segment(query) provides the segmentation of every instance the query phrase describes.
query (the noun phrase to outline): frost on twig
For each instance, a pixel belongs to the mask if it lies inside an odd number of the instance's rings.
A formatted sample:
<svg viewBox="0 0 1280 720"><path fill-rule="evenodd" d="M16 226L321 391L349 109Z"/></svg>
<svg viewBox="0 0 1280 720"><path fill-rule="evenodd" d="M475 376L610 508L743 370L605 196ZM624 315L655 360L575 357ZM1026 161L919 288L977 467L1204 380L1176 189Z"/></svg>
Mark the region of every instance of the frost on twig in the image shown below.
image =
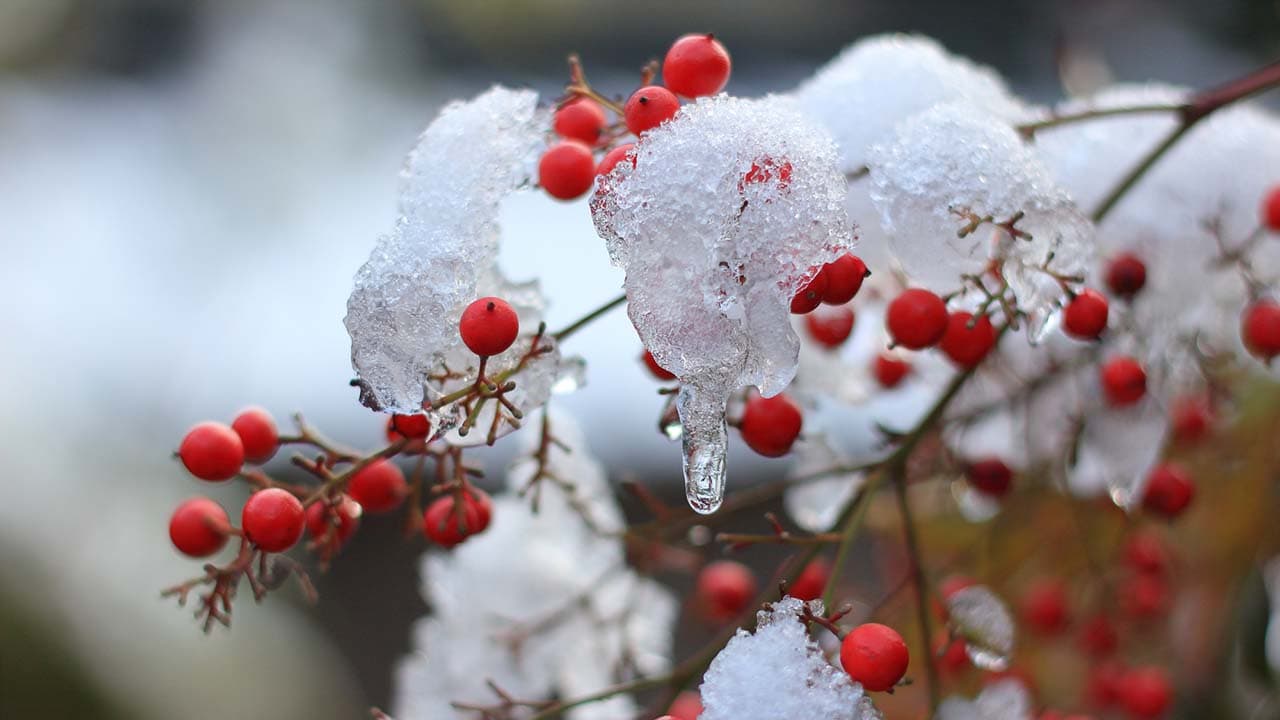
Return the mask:
<svg viewBox="0 0 1280 720"><path fill-rule="evenodd" d="M800 619L805 602L787 596L758 614L758 626L753 634L740 630L711 663L700 690L704 709L699 720L774 720L778 718L804 718L808 720L870 720L881 717L859 685L852 682L846 673L829 663ZM817 617L825 614L819 600L810 605Z"/></svg>
<svg viewBox="0 0 1280 720"><path fill-rule="evenodd" d="M1093 258L1093 227L1063 190L1059 189L1033 148L1027 145L1011 125L985 110L967 104L953 103L935 107L900 123L892 139L874 147L870 152L871 194L897 260L911 279L936 289L960 289L962 276L980 277L993 266L1008 285L1019 310L1029 315L1035 328L1043 327L1065 294L1064 280L1081 281Z"/></svg>
<svg viewBox="0 0 1280 720"><path fill-rule="evenodd" d="M500 294L521 313L522 332L529 335L537 325L543 305L535 284L511 285L494 268L500 230L497 221L501 201L513 191L531 183L533 170L549 119L547 112L536 108L537 94L530 91L495 87L475 99L448 104L423 133L401 172L399 218L393 231L381 237L356 276L345 323L352 340L352 359L361 387L361 401L373 409L414 413L433 398L424 391L431 377L442 387L449 387L444 378L464 373L473 357L463 351L456 327L464 307L484 294ZM494 361L495 366L522 351L519 343Z"/></svg>
<svg viewBox="0 0 1280 720"><path fill-rule="evenodd" d="M562 481L541 487L537 512L521 494L537 467L534 459L519 462L509 473L506 492L493 496L495 521L489 530L448 553L428 553L423 564L424 595L433 612L414 627L414 654L402 662L397 672L395 712L399 720L429 720L476 717L477 712L458 709L453 702L472 707L492 707L500 703L489 683L513 697L532 702L585 695L632 677L657 675L667 670L677 605L667 589L626 569L622 540L598 532L622 527L622 515L610 492L602 468L586 448L580 432L566 416L553 415L550 425L558 442L548 447L547 467ZM568 713L575 719L627 717L635 712L634 703L625 695L607 702L585 705ZM532 455L541 440L536 420L523 435L526 453Z"/></svg>
<svg viewBox="0 0 1280 720"><path fill-rule="evenodd" d="M846 187L830 137L781 99L746 100L719 95L684 107L673 120L645 134L636 146L636 164L621 163L600 183L591 205L597 231L606 239L612 261L624 269L629 314L644 343L660 364L682 380L678 405L683 426L687 489L692 507L710 513L719 506L724 489L725 405L730 394L742 386L756 385L766 397L780 392L795 375L799 344L790 322L789 304L793 296L824 265L850 246L853 234L844 209Z"/></svg>

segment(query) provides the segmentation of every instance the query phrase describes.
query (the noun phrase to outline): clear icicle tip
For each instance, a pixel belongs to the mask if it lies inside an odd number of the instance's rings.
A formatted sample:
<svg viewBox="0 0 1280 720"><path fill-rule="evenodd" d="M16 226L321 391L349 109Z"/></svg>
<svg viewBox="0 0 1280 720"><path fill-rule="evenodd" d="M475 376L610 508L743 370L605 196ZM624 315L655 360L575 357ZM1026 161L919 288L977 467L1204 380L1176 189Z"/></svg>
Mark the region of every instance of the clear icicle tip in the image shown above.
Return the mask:
<svg viewBox="0 0 1280 720"><path fill-rule="evenodd" d="M682 424L683 466L687 500L693 510L701 514L713 514L722 504L726 481L727 427L724 416L726 399L722 396L697 389L691 385L682 385L677 398L677 406Z"/></svg>

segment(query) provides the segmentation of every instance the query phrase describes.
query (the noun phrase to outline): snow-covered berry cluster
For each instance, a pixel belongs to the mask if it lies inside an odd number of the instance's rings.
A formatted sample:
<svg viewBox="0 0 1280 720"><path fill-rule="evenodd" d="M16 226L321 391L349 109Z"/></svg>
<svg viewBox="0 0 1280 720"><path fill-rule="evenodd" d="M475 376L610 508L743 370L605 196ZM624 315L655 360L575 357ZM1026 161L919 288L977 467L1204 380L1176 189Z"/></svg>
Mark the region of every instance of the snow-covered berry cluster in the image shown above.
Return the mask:
<svg viewBox="0 0 1280 720"><path fill-rule="evenodd" d="M423 562L423 590L433 614L414 629L414 654L398 670L397 711L403 718L744 720L881 718L877 703L909 717L1049 720L1120 711L1137 720L1163 718L1174 702L1174 666L1151 647L1172 632L1168 621L1188 584L1174 535L1193 521L1197 497L1229 479L1204 474L1214 437L1280 423L1273 405L1247 418L1242 388L1275 380L1280 328L1280 119L1241 100L1280 83L1275 65L1209 91L1125 84L1042 108L1017 97L997 75L914 35L859 40L794 90L757 99L730 95L731 54L711 33L681 36L620 95L590 84L581 60L571 55L564 94L551 100L500 86L445 107L421 135L402 172L398 217L357 272L345 319L361 404L387 415L386 446L362 452L331 442L300 418L289 436L260 408L191 428L176 453L191 475L209 483L241 478L252 488L235 526L225 509L204 496L181 503L169 522L173 546L192 558L212 558L236 537L236 557L166 592L181 600L204 586L198 616L226 624L241 579L259 599L293 575L312 593L302 565L285 554L302 541L325 567L369 515L404 512L405 527L433 544ZM640 365L662 386L652 408L664 435L681 443L687 508L634 481L623 486L640 508L631 523L573 420L548 406L553 394L581 387L586 364L560 350L582 327L625 303ZM558 201L578 200L623 278L623 294L556 332L543 323L544 295L537 282L512 282L497 269L500 206L510 194L535 188ZM791 459L773 483L732 491L726 458L733 435L760 457ZM679 603L661 574L693 576L687 607L709 635L704 649L677 663L671 659ZM485 492L473 454L518 430L524 447L500 489ZM855 585L842 578L858 549L877 552L877 575ZM764 514L765 532L722 531L717 522L745 511ZM764 556L726 557L768 545L790 550L766 577ZM1086 664L1074 682L1044 671L1063 656ZM287 447L299 481L261 468ZM1274 476L1275 453L1255 460Z"/></svg>

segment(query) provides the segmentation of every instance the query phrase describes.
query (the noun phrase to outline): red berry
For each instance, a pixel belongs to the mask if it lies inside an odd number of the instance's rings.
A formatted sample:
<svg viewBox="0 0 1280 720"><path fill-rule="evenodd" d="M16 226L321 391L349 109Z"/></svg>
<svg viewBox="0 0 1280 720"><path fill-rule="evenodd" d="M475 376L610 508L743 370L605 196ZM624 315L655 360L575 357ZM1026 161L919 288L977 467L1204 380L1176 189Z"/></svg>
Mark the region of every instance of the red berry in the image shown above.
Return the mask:
<svg viewBox="0 0 1280 720"><path fill-rule="evenodd" d="M830 566L827 561L820 557L807 564L795 581L788 589L788 595L806 601L820 598L830 576Z"/></svg>
<svg viewBox="0 0 1280 720"><path fill-rule="evenodd" d="M252 407L244 410L233 420L231 427L241 439L246 461L256 464L265 463L274 455L278 447L278 432L274 421L270 414L260 408Z"/></svg>
<svg viewBox="0 0 1280 720"><path fill-rule="evenodd" d="M553 119L553 130L563 138L580 141L590 146L597 143L607 123L607 117L602 107L594 100L584 97L577 97L562 105L555 113Z"/></svg>
<svg viewBox="0 0 1280 720"><path fill-rule="evenodd" d="M642 356L642 360L652 375L660 381L668 381L676 379L676 375L668 371L659 365L649 350L645 350Z"/></svg>
<svg viewBox="0 0 1280 720"><path fill-rule="evenodd" d="M895 344L918 350L934 345L941 340L948 329L948 316L945 304L936 294L924 289L914 288L905 291L892 301L888 307L886 320L889 332Z"/></svg>
<svg viewBox="0 0 1280 720"><path fill-rule="evenodd" d="M977 490L987 495L999 498L1005 496L1011 487L1013 472L1000 458L991 457L972 462L966 466L966 477L969 483Z"/></svg>
<svg viewBox="0 0 1280 720"><path fill-rule="evenodd" d="M473 352L481 356L494 356L506 351L513 343L519 333L519 317L513 308L505 301L496 297L484 297L472 302L464 311L460 320L460 335L465 345Z"/></svg>
<svg viewBox="0 0 1280 720"><path fill-rule="evenodd" d="M379 513L394 510L401 504L408 492L408 486L401 469L388 459L377 459L357 472L348 482L347 493L365 510L372 513Z"/></svg>
<svg viewBox="0 0 1280 720"><path fill-rule="evenodd" d="M249 539L265 552L284 552L296 544L302 535L305 523L305 512L302 504L294 495L280 488L269 488L253 493L246 502L242 511L242 526Z"/></svg>
<svg viewBox="0 0 1280 720"><path fill-rule="evenodd" d="M890 389L897 387L911 370L911 364L897 357L884 353L879 353L873 362L873 372L877 381L883 388Z"/></svg>
<svg viewBox="0 0 1280 720"><path fill-rule="evenodd" d="M854 327L855 319L855 312L847 306L840 306L809 313L805 318L806 329L811 338L819 344L829 349L837 348L845 342L850 337Z"/></svg>
<svg viewBox="0 0 1280 720"><path fill-rule="evenodd" d="M1146 393L1146 373L1141 364L1135 359L1129 356L1118 356L1107 361L1101 368L1100 374L1103 393L1110 404L1119 407L1132 405L1142 399Z"/></svg>
<svg viewBox="0 0 1280 720"><path fill-rule="evenodd" d="M1197 394L1178 398L1171 405L1171 429L1175 442L1182 445L1191 445L1207 437L1211 432L1215 418L1211 400L1207 395Z"/></svg>
<svg viewBox="0 0 1280 720"><path fill-rule="evenodd" d="M424 438L409 438L398 430L398 423L397 418L404 417L414 417L412 416L393 415L388 417L385 432L388 443L396 443L402 440L409 439L410 441L403 451L405 454L419 454L425 451L426 443Z"/></svg>
<svg viewBox="0 0 1280 720"><path fill-rule="evenodd" d="M828 281L824 272L820 269L808 283L799 290L793 298L790 305L790 313L795 314L805 314L811 312L821 304L827 288Z"/></svg>
<svg viewBox="0 0 1280 720"><path fill-rule="evenodd" d="M697 720L698 716L702 714L703 708L699 693L692 691L682 691L675 699L668 710L668 717L678 720Z"/></svg>
<svg viewBox="0 0 1280 720"><path fill-rule="evenodd" d="M317 501L306 508L306 527L311 536L317 540L328 537L331 530L335 531L333 536L339 544L345 543L358 528L363 508L348 495L343 494L336 504L332 505L324 501Z"/></svg>
<svg viewBox="0 0 1280 720"><path fill-rule="evenodd" d="M938 638L934 646L934 651L940 670L945 674L954 675L970 667L971 663L967 653L965 641L961 638L952 638L946 630L938 632Z"/></svg>
<svg viewBox="0 0 1280 720"><path fill-rule="evenodd" d="M1145 509L1170 519L1176 518L1188 507L1194 497L1195 487L1185 470L1173 463L1163 463L1154 468L1149 475L1143 498L1143 505Z"/></svg>
<svg viewBox="0 0 1280 720"><path fill-rule="evenodd" d="M701 569L696 581L695 598L703 614L712 621L723 622L734 619L748 607L757 592L757 586L754 576L746 566L734 561L722 560L708 564Z"/></svg>
<svg viewBox="0 0 1280 720"><path fill-rule="evenodd" d="M1241 323L1241 336L1249 352L1265 362L1270 362L1275 356L1280 355L1280 304L1269 298L1257 301L1246 307Z"/></svg>
<svg viewBox="0 0 1280 720"><path fill-rule="evenodd" d="M394 432L400 436L411 439L424 439L430 434L431 426L429 418L424 414L392 414L390 421L389 431Z"/></svg>
<svg viewBox="0 0 1280 720"><path fill-rule="evenodd" d="M757 395L747 401L742 416L739 427L744 442L757 453L766 457L777 457L787 454L800 433L803 419L801 409L785 394L780 394L770 398L765 398Z"/></svg>
<svg viewBox="0 0 1280 720"><path fill-rule="evenodd" d="M222 481L232 478L240 471L245 459L245 449L240 436L230 427L221 423L209 421L198 424L191 429L182 440L178 452L179 457L189 472L196 477L208 481Z"/></svg>
<svg viewBox="0 0 1280 720"><path fill-rule="evenodd" d="M1065 587L1061 582L1052 579L1039 581L1026 591L1022 599L1021 612L1024 621L1033 631L1047 635L1057 634L1066 628L1069 620Z"/></svg>
<svg viewBox="0 0 1280 720"><path fill-rule="evenodd" d="M1135 668L1124 674L1119 684L1118 690L1119 698L1125 709L1133 718L1144 720L1157 718L1163 715L1170 706L1172 698L1172 690L1165 671L1157 667Z"/></svg>
<svg viewBox="0 0 1280 720"><path fill-rule="evenodd" d="M1262 208L1262 221L1263 225L1273 232L1280 232L1280 186L1276 186L1265 195Z"/></svg>
<svg viewBox="0 0 1280 720"><path fill-rule="evenodd" d="M1125 298L1130 298L1137 294L1146 284L1146 267L1142 260L1132 253L1124 253L1112 258L1106 269L1106 284L1113 294Z"/></svg>
<svg viewBox="0 0 1280 720"><path fill-rule="evenodd" d="M677 39L666 55L662 68L663 84L672 91L682 96L693 98L715 94L721 91L727 83L731 72L731 59L725 47L711 34L688 34Z"/></svg>
<svg viewBox="0 0 1280 720"><path fill-rule="evenodd" d="M948 600L954 595L962 590L975 586L978 583L970 577L958 575L953 575L944 579L939 586L939 593L944 600Z"/></svg>
<svg viewBox="0 0 1280 720"><path fill-rule="evenodd" d="M539 162L539 184L550 196L563 200L570 200L579 197L591 189L596 173L595 163L590 147L575 140L564 140L549 148L542 156Z"/></svg>
<svg viewBox="0 0 1280 720"><path fill-rule="evenodd" d="M776 178L779 187L785 189L789 187L793 171L793 164L784 159L780 163L769 156L754 163L744 176L743 180L739 185L739 189L743 190L747 184L759 184L767 182Z"/></svg>
<svg viewBox="0 0 1280 720"><path fill-rule="evenodd" d="M867 623L852 629L842 641L840 656L842 666L849 676L869 691L885 691L894 687L903 678L909 663L908 648L899 633L883 624Z"/></svg>
<svg viewBox="0 0 1280 720"><path fill-rule="evenodd" d="M1172 563L1169 552L1161 539L1154 533L1148 531L1135 533L1127 539L1124 549L1124 559L1127 566L1140 573L1162 575L1168 571Z"/></svg>
<svg viewBox="0 0 1280 720"><path fill-rule="evenodd" d="M428 539L446 548L452 548L481 530L481 509L476 502L466 501L462 503L461 517L457 508L455 495L451 493L436 499L430 504L424 513L424 533Z"/></svg>
<svg viewBox="0 0 1280 720"><path fill-rule="evenodd" d="M1086 682L1086 694L1089 704L1099 709L1103 709L1115 706L1120 700L1126 673L1123 667L1115 662L1104 662L1091 667Z"/></svg>
<svg viewBox="0 0 1280 720"><path fill-rule="evenodd" d="M865 278L870 276L870 272L863 261L858 257L851 254L845 254L824 266L823 272L827 277L828 283L823 299L823 304L836 305L842 305L852 300L860 289Z"/></svg>
<svg viewBox="0 0 1280 720"><path fill-rule="evenodd" d="M611 150L604 156L596 170L596 176L605 175L611 172L616 166L620 162L632 151L635 146L633 143L626 143ZM630 160L633 169L636 164L636 159L635 155L631 155Z"/></svg>
<svg viewBox="0 0 1280 720"><path fill-rule="evenodd" d="M671 91L659 86L648 86L639 89L629 98L624 108L624 121L629 131L637 135L654 128L675 116L679 109L679 101Z"/></svg>
<svg viewBox="0 0 1280 720"><path fill-rule="evenodd" d="M492 498L484 491L478 488L471 487L464 496L464 500L476 511L476 525L470 534L476 534L484 532L491 522L493 510Z"/></svg>
<svg viewBox="0 0 1280 720"><path fill-rule="evenodd" d="M180 552L191 557L206 557L220 551L226 544L230 529L230 523L226 511L213 500L203 497L195 497L182 502L172 514L169 525L169 535L173 544Z"/></svg>
<svg viewBox="0 0 1280 720"><path fill-rule="evenodd" d="M1167 583L1162 576L1151 574L1140 574L1128 578L1120 588L1122 606L1126 615L1136 620L1147 620L1162 616L1168 608L1170 591Z"/></svg>
<svg viewBox="0 0 1280 720"><path fill-rule="evenodd" d="M940 349L960 368L972 368L981 362L996 344L996 332L988 317L984 315L974 321L971 312L958 311L949 316L944 334L940 342Z"/></svg>
<svg viewBox="0 0 1280 720"><path fill-rule="evenodd" d="M1070 301L1063 312L1063 329L1069 336L1083 340L1096 339L1107 327L1109 304L1104 296L1092 289L1085 289Z"/></svg>
<svg viewBox="0 0 1280 720"><path fill-rule="evenodd" d="M1106 615L1098 614L1086 621L1080 629L1079 642L1080 646L1090 657L1097 658L1109 656L1117 649L1119 640L1118 633L1114 625Z"/></svg>

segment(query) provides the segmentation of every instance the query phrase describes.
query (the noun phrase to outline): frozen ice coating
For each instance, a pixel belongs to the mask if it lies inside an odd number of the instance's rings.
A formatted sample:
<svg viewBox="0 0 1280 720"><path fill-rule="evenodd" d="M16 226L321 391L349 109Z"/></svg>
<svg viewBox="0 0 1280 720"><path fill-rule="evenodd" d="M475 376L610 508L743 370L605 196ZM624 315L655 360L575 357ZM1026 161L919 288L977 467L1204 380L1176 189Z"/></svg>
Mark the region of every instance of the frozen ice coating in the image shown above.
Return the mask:
<svg viewBox="0 0 1280 720"><path fill-rule="evenodd" d="M685 106L674 119L645 134L637 145L635 167L623 162L600 183L590 205L598 233L606 240L613 263L624 268L629 315L644 344L660 364L678 376L683 386L678 405L684 429L686 484L693 509L711 513L720 505L724 484L724 405L732 391L754 384L768 397L780 392L795 375L799 343L790 322L789 301L820 267L851 245L853 233L844 208L846 184L830 137L781 98L746 100L721 95Z"/></svg>
<svg viewBox="0 0 1280 720"><path fill-rule="evenodd" d="M965 588L952 594L947 600L948 617L957 635L964 639L966 652L974 665L982 669L999 671L1008 667L1014 644L1015 629L1012 617L1005 603L985 586L978 585Z"/></svg>
<svg viewBox="0 0 1280 720"><path fill-rule="evenodd" d="M1134 510L1141 498L1147 476L1160 457L1168 427L1168 420L1161 406L1153 396L1149 394L1134 406L1119 408L1100 406L1085 417L1072 463L1067 468L1069 486L1075 495L1087 497L1107 493L1116 505L1127 510Z"/></svg>
<svg viewBox="0 0 1280 720"><path fill-rule="evenodd" d="M1188 338L1194 337L1201 350L1241 352L1238 329L1239 315L1248 293L1237 267L1217 262L1224 248L1233 252L1243 248L1261 282L1273 286L1280 278L1280 243L1247 243L1258 222L1258 207L1267 189L1275 184L1280 163L1280 122L1275 115L1244 103L1224 109L1208 117L1185 135L1112 210L1098 229L1098 244L1104 258L1123 251L1137 254L1147 266L1147 284L1134 303L1132 325L1151 352L1143 358L1154 366L1187 362ZM1144 113L1111 117L1044 130L1037 134L1036 146L1057 179L1088 208L1096 207L1110 188L1177 125L1173 113ZM1092 98L1063 105L1061 114L1088 109L1180 103L1188 94L1181 88L1157 85L1124 85L1110 88ZM1174 373L1175 382L1187 374ZM1104 270L1099 263L1095 278Z"/></svg>
<svg viewBox="0 0 1280 720"><path fill-rule="evenodd" d="M881 717L859 685L852 682L846 674L829 663L798 617L805 604L798 599L786 597L758 614L758 626L753 634L740 629L712 662L699 689L704 709L698 720L776 720L780 718L803 718L807 720L870 720ZM822 613L821 601L813 601L814 613Z"/></svg>
<svg viewBox="0 0 1280 720"><path fill-rule="evenodd" d="M1068 196L1056 184L1036 154L1007 122L985 110L966 104L954 103L936 107L900 123L892 138L872 148L869 158L871 195L896 258L911 279L943 293L960 289L962 275L980 275L997 258L1020 308L1044 322L1063 293L1060 284L1044 268L1063 276L1082 276L1092 266L1094 229ZM1016 220L1015 227L1027 235L1017 237L993 225Z"/></svg>
<svg viewBox="0 0 1280 720"><path fill-rule="evenodd" d="M995 71L949 53L933 39L917 35L887 34L865 38L848 47L797 88L793 95L803 111L826 126L834 136L841 152L842 170L851 172L867 164L867 152L871 145L884 139L901 120L941 103L963 101L1001 118L1012 119L1026 112Z"/></svg>
<svg viewBox="0 0 1280 720"><path fill-rule="evenodd" d="M487 531L448 553L428 552L423 562L423 593L433 613L414 628L412 655L401 662L396 675L395 716L401 720L464 720L475 715L451 708L452 701L491 705L499 701L484 681L490 679L520 698L579 697L626 679L614 676L614 670L630 663L640 675L659 675L669 667L673 626L678 608L672 594L660 584L639 576L626 567L622 542L606 533L622 528L622 515L609 489L603 468L584 444L580 430L564 415L552 414L551 432L568 450L554 443L548 451L548 469L572 488L572 493L550 481L541 486L537 513L532 510L529 497L518 497L536 469L529 457L540 439L538 418L533 416L520 437L520 457L507 476L507 490L494 496L495 521ZM630 697L579 709L570 716L578 720L627 718L633 708Z"/></svg>
<svg viewBox="0 0 1280 720"><path fill-rule="evenodd" d="M528 183L549 122L547 111L536 109L537 94L531 91L495 87L470 101L449 103L422 134L402 170L399 205L401 215L392 231L379 238L366 263L357 271L344 322L352 339L352 363L361 383L361 402L376 410L414 412L422 407L425 377L441 370L451 351L461 346L456 325L466 304L477 298L482 278L492 275L499 239L498 215L501 199Z"/></svg>

